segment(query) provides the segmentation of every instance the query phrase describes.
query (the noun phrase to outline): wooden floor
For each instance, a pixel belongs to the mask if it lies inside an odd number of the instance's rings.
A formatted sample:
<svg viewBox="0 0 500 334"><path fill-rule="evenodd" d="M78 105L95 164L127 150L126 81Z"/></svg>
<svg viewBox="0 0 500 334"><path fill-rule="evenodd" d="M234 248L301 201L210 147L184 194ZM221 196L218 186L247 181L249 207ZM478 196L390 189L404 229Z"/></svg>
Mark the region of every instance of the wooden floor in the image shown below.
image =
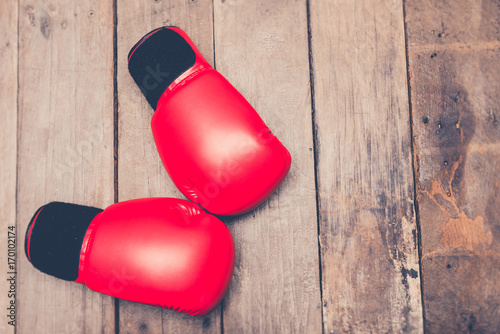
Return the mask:
<svg viewBox="0 0 500 334"><path fill-rule="evenodd" d="M2 248L0 255L5 279L0 280L2 307L1 333L376 333L500 333L500 94L500 2L496 0L248 0L50 0L0 1L0 97L1 133L0 216ZM236 266L231 286L221 306L205 317L192 317L99 294L77 284L54 279L32 268L24 254L24 232L31 216L38 207L54 199L104 208L117 201L154 196L183 197L168 178L156 151L149 123L153 112L128 73L126 55L134 43L153 27L175 24L186 31L205 56L250 102L293 155L291 172L277 192L257 209L241 217L223 218L236 239ZM7 323L8 291L7 242L9 226L17 230L16 330Z"/></svg>

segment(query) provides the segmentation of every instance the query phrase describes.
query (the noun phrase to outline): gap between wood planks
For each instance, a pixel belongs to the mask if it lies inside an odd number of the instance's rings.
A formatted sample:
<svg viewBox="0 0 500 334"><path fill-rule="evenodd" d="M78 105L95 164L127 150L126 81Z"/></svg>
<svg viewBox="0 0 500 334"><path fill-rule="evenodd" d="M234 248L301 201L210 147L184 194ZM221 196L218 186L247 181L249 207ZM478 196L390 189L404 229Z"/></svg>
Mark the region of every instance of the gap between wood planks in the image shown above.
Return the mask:
<svg viewBox="0 0 500 334"><path fill-rule="evenodd" d="M114 183L114 203L117 203L119 198L118 185L118 157L119 133L118 124L119 110L117 73L118 71L118 52L117 35L118 23L117 0L112 0L113 12L113 122L114 126L113 133L113 153ZM118 298L114 298L115 314L114 318L115 326L115 334L120 334L120 315L119 308L120 306Z"/></svg>
<svg viewBox="0 0 500 334"><path fill-rule="evenodd" d="M318 157L317 146L318 140L317 136L315 102L315 93L314 84L315 78L313 52L313 43L311 27L311 23L310 0L306 0L307 25L308 47L308 52L310 79L311 103L312 136L313 140L314 170L314 172L316 199L317 237L318 249L318 259L320 291L320 295L322 327L322 333L324 333L325 329L323 309L324 308L323 295L323 286L322 281L323 277L322 270L322 262L320 238L321 231L320 224L319 199L318 176L318 165L317 161Z"/></svg>

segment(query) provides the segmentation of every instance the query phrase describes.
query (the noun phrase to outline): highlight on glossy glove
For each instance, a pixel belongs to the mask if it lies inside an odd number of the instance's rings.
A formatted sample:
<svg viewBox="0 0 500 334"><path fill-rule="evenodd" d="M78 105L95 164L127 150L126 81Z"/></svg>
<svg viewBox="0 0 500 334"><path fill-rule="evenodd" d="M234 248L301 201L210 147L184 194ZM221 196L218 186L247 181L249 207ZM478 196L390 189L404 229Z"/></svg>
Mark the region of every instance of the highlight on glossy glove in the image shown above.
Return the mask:
<svg viewBox="0 0 500 334"><path fill-rule="evenodd" d="M47 274L66 280L82 283L92 290L123 299L164 307L192 315L204 315L211 311L223 298L230 283L234 266L234 245L232 237L226 226L214 216L206 213L195 204L185 200L169 198L152 198L132 200L114 204L103 210L91 207L59 202L52 202L38 209L30 222L26 232L25 249L27 257L34 267Z"/></svg>
<svg viewBox="0 0 500 334"><path fill-rule="evenodd" d="M284 179L290 169L291 159L290 153L272 133L251 105L225 78L208 64L184 31L175 27L162 27L149 32L132 48L128 56L130 73L155 112L151 121L152 131L161 160L174 183L187 198L201 205L213 214L230 215L240 214L252 210L272 194Z"/></svg>

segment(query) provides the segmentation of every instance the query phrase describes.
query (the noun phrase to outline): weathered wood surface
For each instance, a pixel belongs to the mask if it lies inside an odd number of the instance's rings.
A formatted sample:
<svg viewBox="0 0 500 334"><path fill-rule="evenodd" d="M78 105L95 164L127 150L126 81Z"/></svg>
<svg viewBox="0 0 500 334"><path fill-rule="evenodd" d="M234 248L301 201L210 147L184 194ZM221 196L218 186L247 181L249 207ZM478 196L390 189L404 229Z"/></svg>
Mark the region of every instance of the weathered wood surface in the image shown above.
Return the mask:
<svg viewBox="0 0 500 334"><path fill-rule="evenodd" d="M104 207L113 204L113 8L111 0L91 0L83 3L63 0L54 2L21 0L19 4L19 88L18 111L18 181L17 216L18 238L18 333L114 333L114 298L96 293L78 284L57 279L39 272L28 261L24 253L24 235L28 222L38 207L54 200Z"/></svg>
<svg viewBox="0 0 500 334"><path fill-rule="evenodd" d="M293 160L290 173L278 190L265 202L249 214L231 219L226 219L234 236L236 247L236 266L232 283L223 306L223 324L225 333L318 333L322 331L314 170L308 54L306 1L246 1L217 0L214 4L215 60L218 69L252 104L273 132L289 150Z"/></svg>
<svg viewBox="0 0 500 334"><path fill-rule="evenodd" d="M377 0L368 2L350 1L312 1L310 11L314 88L318 194L322 272L324 325L326 333L377 332L422 332L422 317L412 164L402 1Z"/></svg>
<svg viewBox="0 0 500 334"><path fill-rule="evenodd" d="M416 332L443 333L500 331L500 211L500 107L500 3L496 0L416 1L362 1L123 0L92 0L88 2L23 0L0 3L1 146L0 203L1 245L6 245L7 225L18 225L17 333L267 333ZM280 188L261 206L245 216L224 218L235 238L237 258L234 279L221 307L205 317L192 317L136 303L115 300L75 284L44 275L31 266L24 255L24 232L33 212L42 204L55 200L105 207L117 200L157 196L182 197L164 170L155 147L150 127L151 109L128 73L126 56L131 46L149 30L162 25L177 25L186 31L207 59L240 90L293 155L292 171ZM421 270L418 261L415 205L421 229ZM0 333L14 333L4 317L0 326ZM406 18L409 73L406 68L404 28ZM2 296L9 291L5 279L0 284ZM0 259L5 265L7 252L3 250ZM116 90L113 75L117 65ZM318 250L318 226L320 234L320 254Z"/></svg>
<svg viewBox="0 0 500 334"><path fill-rule="evenodd" d="M0 12L2 16L0 22L0 67L0 165L2 169L0 173L0 242L1 248L0 253L0 260L2 271L2 278L0 282L0 291L2 295L0 306L3 316L0 325L0 333L13 334L16 328L7 322L14 320L6 317L10 314L11 301L16 301L15 296L12 296L11 282L6 280L12 275L7 272L15 272L15 268L10 267L9 260L16 260L16 256L7 250L17 251L9 248L16 240L15 236L9 243L9 231L15 235L16 217L16 177L17 155L17 87L18 83L17 72L17 56L18 24L17 1L1 1L0 6ZM22 250L22 243L16 249ZM8 228L14 226L14 230Z"/></svg>
<svg viewBox="0 0 500 334"><path fill-rule="evenodd" d="M130 49L143 35L155 28L165 25L174 25L184 29L209 62L213 63L213 39L212 0L188 1L151 1L129 0L117 3L117 48L118 52L117 63L118 101L118 200L122 201L142 197L171 197L184 198L171 181L162 164L155 146L150 125L150 120L154 112L133 80L128 70L127 56ZM176 313L173 311L126 301L119 301L120 333L221 333L221 316L219 307L208 315L203 317L194 317Z"/></svg>
<svg viewBox="0 0 500 334"><path fill-rule="evenodd" d="M467 0L453 1L418 0L406 2L406 12L411 95L413 118L416 177L422 240L422 261L425 328L428 333L456 333L461 332L500 333L500 127L498 123L500 116L500 2Z"/></svg>

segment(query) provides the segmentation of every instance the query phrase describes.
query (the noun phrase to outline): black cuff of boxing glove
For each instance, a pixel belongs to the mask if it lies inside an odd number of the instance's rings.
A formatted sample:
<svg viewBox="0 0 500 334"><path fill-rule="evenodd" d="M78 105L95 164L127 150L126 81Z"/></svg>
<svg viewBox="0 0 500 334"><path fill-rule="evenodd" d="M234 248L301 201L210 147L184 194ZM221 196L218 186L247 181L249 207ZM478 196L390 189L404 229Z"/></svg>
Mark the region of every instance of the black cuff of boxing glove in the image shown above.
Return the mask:
<svg viewBox="0 0 500 334"><path fill-rule="evenodd" d="M196 58L195 52L183 37L176 32L166 27L161 27L150 32L140 39L131 49L128 56L129 61L128 66L131 75L151 106L155 111L159 99L168 86L183 73L194 65Z"/></svg>
<svg viewBox="0 0 500 334"><path fill-rule="evenodd" d="M34 267L47 274L66 280L73 281L77 279L78 275L81 249L86 232L91 222L97 214L103 211L97 208L59 202L53 202L39 208L31 220L26 231L25 244L25 249L26 255Z"/></svg>

